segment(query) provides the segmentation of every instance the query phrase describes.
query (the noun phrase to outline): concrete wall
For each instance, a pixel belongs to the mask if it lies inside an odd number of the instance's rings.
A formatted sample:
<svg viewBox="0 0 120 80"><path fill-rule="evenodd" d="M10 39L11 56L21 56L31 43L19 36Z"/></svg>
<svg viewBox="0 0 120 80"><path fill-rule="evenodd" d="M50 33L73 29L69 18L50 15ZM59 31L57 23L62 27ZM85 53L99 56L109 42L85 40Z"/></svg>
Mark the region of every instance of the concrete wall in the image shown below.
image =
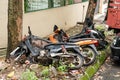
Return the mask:
<svg viewBox="0 0 120 80"><path fill-rule="evenodd" d="M85 5L85 8L84 13L86 13L88 2L83 2L85 3L82 3L71 5L66 6L62 7L49 9L35 12L28 13L24 14L24 21L23 19L24 24L22 25L24 25L23 34L26 34L27 30L27 27L28 25L32 27L31 28L34 34L35 34L42 37L46 35L50 35L48 34L52 33L53 27L55 24L63 28L63 29L67 29L74 26L75 25L77 24L75 23L79 21L80 22L82 21L83 9L83 5ZM85 17L85 14L84 15Z"/></svg>
<svg viewBox="0 0 120 80"><path fill-rule="evenodd" d="M7 12L8 4L8 0L0 0L0 49L2 47L6 47L7 45Z"/></svg>
<svg viewBox="0 0 120 80"><path fill-rule="evenodd" d="M80 3L66 6L57 8L55 8L44 10L33 12L23 14L23 36L25 33L26 35L28 30L27 27L30 26L31 26L31 31L32 29L33 34L43 37L52 33L53 29L53 27L55 24L62 28L66 30L67 29L74 26L75 24L76 26L76 22L82 22L83 12L85 17L86 13L85 15L87 9L88 3L89 2L83 2L85 3ZM0 15L1 13L0 20L0 26L1 24L0 31L0 48L2 47L6 47L7 45L7 8L8 0L0 0ZM85 6L84 13L83 10L83 4Z"/></svg>

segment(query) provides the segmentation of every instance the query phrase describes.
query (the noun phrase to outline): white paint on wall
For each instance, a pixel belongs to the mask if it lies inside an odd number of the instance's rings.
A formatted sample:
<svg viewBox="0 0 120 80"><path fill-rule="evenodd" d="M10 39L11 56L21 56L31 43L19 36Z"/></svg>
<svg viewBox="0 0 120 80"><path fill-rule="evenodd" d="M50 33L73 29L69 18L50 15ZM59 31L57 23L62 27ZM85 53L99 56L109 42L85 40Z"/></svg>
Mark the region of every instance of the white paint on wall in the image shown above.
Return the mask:
<svg viewBox="0 0 120 80"><path fill-rule="evenodd" d="M26 35L28 31L27 27L30 26L31 26L31 31L32 29L33 34L37 35L41 37L43 37L52 33L53 29L53 27L55 24L62 28L66 30L67 29L74 26L75 24L76 26L76 22L82 22L83 8L83 4L85 7L84 12L84 16L87 14L85 14L87 9L88 3L89 2L83 2L85 3L80 3L66 6L57 8L48 9L34 12L26 13L23 14L23 36L25 33ZM7 24L8 16L7 18L8 12L7 14L8 4L8 0L0 0L0 16L1 14L0 19L0 48L6 47L7 45Z"/></svg>
<svg viewBox="0 0 120 80"><path fill-rule="evenodd" d="M83 14L83 5L85 6L84 9L84 16L86 15L87 5L88 7L88 2L83 2L85 3L80 3L66 6L62 7L49 9L35 12L28 13L24 14L24 18L23 23L24 21L23 26L24 24L23 33L23 34L27 34L26 33L28 29L27 30L27 26L31 26L31 28L33 32L33 34L43 37L43 36L48 35L51 33L52 33L53 29L53 27L55 24L62 28L66 30L67 29L74 26L75 24L76 26L76 22L82 22Z"/></svg>
<svg viewBox="0 0 120 80"><path fill-rule="evenodd" d="M2 46L2 48L7 46L7 14L8 4L8 0L0 0L0 49Z"/></svg>

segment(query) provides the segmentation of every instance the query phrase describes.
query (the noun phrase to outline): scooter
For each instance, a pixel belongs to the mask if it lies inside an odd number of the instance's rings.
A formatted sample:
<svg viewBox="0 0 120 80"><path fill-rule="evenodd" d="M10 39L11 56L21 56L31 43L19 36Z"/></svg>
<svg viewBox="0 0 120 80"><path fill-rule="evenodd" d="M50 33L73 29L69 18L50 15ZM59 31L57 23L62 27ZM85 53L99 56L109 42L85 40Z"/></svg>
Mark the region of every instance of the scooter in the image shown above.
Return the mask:
<svg viewBox="0 0 120 80"><path fill-rule="evenodd" d="M20 45L10 53L12 60L13 58L15 62L21 63L25 63L26 60L28 60L32 63L43 63L43 65L48 65L53 63L53 61L57 61L58 63L60 62L64 65L68 65L66 66L70 69L77 69L81 67L82 65L83 67L83 59L84 59L80 53L81 53L79 49L79 46L75 45L76 44L66 43L54 44L49 41L33 35L32 34L29 26L28 28L29 32L28 30L29 35L24 37L24 38L20 43ZM70 66L73 65L75 66Z"/></svg>
<svg viewBox="0 0 120 80"><path fill-rule="evenodd" d="M70 39L66 33L61 29L57 29L59 28L55 25L54 27L54 31L53 29L54 33L50 35L48 39L52 42L55 43L67 42L68 44L68 42L71 43L75 44L81 47L82 49L81 48L82 54L83 58L84 56L85 61L84 62L84 66L87 66L91 64L95 61L96 57L98 54L98 53L95 46L93 45L96 44L97 46L98 40L91 38L81 38L75 39L70 41L69 39Z"/></svg>

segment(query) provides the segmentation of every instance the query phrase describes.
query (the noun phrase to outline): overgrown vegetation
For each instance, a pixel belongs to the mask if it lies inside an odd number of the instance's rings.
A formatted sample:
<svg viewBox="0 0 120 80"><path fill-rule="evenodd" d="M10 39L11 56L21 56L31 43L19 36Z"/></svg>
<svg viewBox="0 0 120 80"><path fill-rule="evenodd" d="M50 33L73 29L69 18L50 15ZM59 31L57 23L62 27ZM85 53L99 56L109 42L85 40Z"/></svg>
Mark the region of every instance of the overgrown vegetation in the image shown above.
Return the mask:
<svg viewBox="0 0 120 80"><path fill-rule="evenodd" d="M37 75L36 77L35 72L31 71L28 69L24 72L23 73L21 76L20 80L38 80Z"/></svg>
<svg viewBox="0 0 120 80"><path fill-rule="evenodd" d="M100 31L102 30L106 30L106 27L102 25L97 25L95 28Z"/></svg>
<svg viewBox="0 0 120 80"><path fill-rule="evenodd" d="M87 68L85 72L85 76L84 74L80 79L81 80L90 80L92 76L96 73L99 68L104 62L108 54L109 53L104 52L106 51L101 51L101 53L98 57L95 63Z"/></svg>
<svg viewBox="0 0 120 80"><path fill-rule="evenodd" d="M58 67L57 70L61 72L67 71L67 65L62 65Z"/></svg>
<svg viewBox="0 0 120 80"><path fill-rule="evenodd" d="M48 67L44 67L46 68L42 70L41 75L45 77L48 77L49 73L49 68Z"/></svg>

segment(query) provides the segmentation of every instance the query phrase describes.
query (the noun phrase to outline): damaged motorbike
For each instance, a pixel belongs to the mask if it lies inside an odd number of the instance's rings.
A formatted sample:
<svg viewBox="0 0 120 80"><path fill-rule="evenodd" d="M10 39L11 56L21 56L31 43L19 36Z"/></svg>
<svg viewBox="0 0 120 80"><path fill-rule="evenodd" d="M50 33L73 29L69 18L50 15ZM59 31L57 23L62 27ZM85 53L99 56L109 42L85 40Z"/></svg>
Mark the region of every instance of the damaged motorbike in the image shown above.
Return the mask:
<svg viewBox="0 0 120 80"><path fill-rule="evenodd" d="M79 38L73 39L71 40L69 36L68 38L68 36L63 30L58 28L56 24L54 27L54 31L53 29L54 33L49 36L48 40L49 40L54 43L59 43L64 42L69 43L67 42L78 45L79 47L80 45L81 51L82 54L81 54L84 58L84 66L87 66L92 64L92 62L93 64L95 60L97 55L98 55L98 53L95 46L93 45L98 43L98 40L91 38Z"/></svg>
<svg viewBox="0 0 120 80"><path fill-rule="evenodd" d="M93 38L98 40L97 46L95 43L95 45L98 50L104 49L107 47L105 46L109 44L108 43L105 39L105 35L103 30L100 31L94 28L95 23L93 23L89 18L85 18L87 19L85 20L87 25L86 27L85 25L80 33L70 37L69 40L69 41L73 41L74 39L83 38Z"/></svg>
<svg viewBox="0 0 120 80"><path fill-rule="evenodd" d="M54 44L52 43L48 40L43 39L39 37L32 35L30 28L29 26L28 28L28 34L29 32L28 36L25 37L20 43L20 45L10 53L11 57L11 58L15 60L15 62L21 63L25 63L26 60L28 60L32 63L34 63L46 65L52 64L54 61L58 63L60 62L64 65L68 65L66 66L70 69L76 69L80 68L83 64L83 58L81 54L79 47L80 49L80 47L74 44L68 43L64 44L66 43L58 43Z"/></svg>

